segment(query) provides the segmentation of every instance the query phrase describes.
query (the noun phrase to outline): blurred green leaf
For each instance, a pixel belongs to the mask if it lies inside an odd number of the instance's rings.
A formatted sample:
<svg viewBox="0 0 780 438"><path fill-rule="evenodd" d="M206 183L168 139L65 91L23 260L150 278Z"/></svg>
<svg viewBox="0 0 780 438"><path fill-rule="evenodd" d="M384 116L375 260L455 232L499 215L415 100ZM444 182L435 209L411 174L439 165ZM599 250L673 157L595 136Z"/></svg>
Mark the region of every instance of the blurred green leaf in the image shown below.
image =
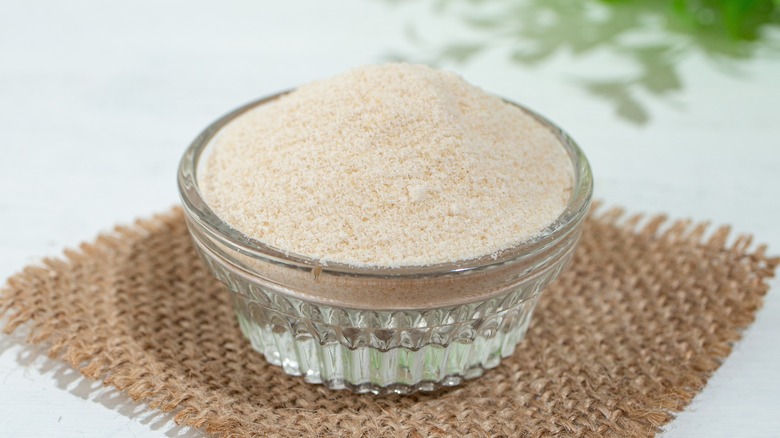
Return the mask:
<svg viewBox="0 0 780 438"><path fill-rule="evenodd" d="M760 53L764 56L770 53L780 54L780 47L765 31L768 27L780 28L780 0L435 0L429 3L435 13L456 19L463 27L443 41L422 25L407 27L407 40L417 48L414 55L389 54L389 60L405 59L437 65L474 63L484 53L502 51L512 63L526 67L537 66L560 54L584 58L599 53L612 55L619 71L616 78L579 79L579 85L593 95L610 103L619 117L638 125L646 123L651 116L641 101L651 98L671 98L684 88L685 82L678 71L680 61L694 53L700 53L725 71L734 69L739 62ZM412 0L385 0L395 2Z"/></svg>
<svg viewBox="0 0 780 438"><path fill-rule="evenodd" d="M442 56L445 58L450 59L456 62L462 63L466 62L483 50L485 46L484 44L476 44L465 43L461 44L452 44L446 47L442 51Z"/></svg>
<svg viewBox="0 0 780 438"><path fill-rule="evenodd" d="M752 41L759 37L761 28L767 25L780 25L780 0L667 0L669 6L668 10L675 20L687 27L690 32L711 32L736 40ZM638 7L644 6L650 3L658 4L658 0L600 0L604 3L611 4L632 4Z"/></svg>
<svg viewBox="0 0 780 438"><path fill-rule="evenodd" d="M615 111L620 117L638 124L645 124L649 119L649 115L640 103L630 92L631 82L611 81L583 81L586 90L593 94L613 102L615 107Z"/></svg>

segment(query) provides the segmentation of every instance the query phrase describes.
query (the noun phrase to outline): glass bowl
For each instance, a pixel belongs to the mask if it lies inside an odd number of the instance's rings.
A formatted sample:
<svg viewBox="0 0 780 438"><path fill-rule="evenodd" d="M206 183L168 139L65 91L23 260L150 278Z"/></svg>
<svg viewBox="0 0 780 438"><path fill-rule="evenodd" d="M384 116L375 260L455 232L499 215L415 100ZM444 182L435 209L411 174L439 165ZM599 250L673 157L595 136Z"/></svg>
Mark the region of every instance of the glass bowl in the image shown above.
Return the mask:
<svg viewBox="0 0 780 438"><path fill-rule="evenodd" d="M541 293L559 275L573 255L591 199L592 179L589 164L579 147L559 128L530 110L521 107L554 132L570 156L574 171L572 195L563 213L536 238L491 257L421 267L381 268L359 268L337 263L324 264L320 261L274 248L247 237L224 222L207 206L198 185L198 170L212 140L226 124L249 109L277 99L282 93L244 105L209 125L186 150L179 167L178 184L187 224L197 251L212 273L229 288L240 328L255 350L263 354L268 362L281 367L285 373L336 389L348 389L360 393L410 393L458 385L465 379L476 378L512 354L524 336Z"/></svg>

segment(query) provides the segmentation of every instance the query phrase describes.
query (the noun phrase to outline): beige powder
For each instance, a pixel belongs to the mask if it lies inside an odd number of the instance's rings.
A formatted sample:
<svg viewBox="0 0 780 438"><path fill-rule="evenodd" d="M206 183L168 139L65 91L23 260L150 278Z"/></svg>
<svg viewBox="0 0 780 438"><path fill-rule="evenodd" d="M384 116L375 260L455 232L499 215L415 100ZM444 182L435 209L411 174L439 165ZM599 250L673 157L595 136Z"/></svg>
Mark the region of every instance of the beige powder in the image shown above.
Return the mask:
<svg viewBox="0 0 780 438"><path fill-rule="evenodd" d="M336 77L308 84L272 102L246 112L227 125L215 139L198 181L207 201L217 215L243 234L280 249L328 262L339 262L357 266L419 266L470 259L497 253L530 239L559 217L570 197L573 171L568 154L552 132L522 110L465 82L457 75L417 65L391 64L358 68Z"/></svg>

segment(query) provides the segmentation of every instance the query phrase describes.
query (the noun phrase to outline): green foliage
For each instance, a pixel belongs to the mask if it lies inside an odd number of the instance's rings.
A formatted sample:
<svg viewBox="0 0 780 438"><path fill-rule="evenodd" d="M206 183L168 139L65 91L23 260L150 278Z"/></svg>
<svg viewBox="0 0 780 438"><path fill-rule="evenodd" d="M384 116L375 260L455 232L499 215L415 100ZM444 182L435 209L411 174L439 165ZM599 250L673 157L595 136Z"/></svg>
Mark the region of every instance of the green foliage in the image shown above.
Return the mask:
<svg viewBox="0 0 780 438"><path fill-rule="evenodd" d="M407 37L415 47L414 54L395 53L389 59L428 63L432 65L474 63L487 52L501 53L512 63L527 69L538 66L561 54L584 59L591 55L609 53L616 67L614 73L588 77L572 71L570 80L592 95L611 103L617 115L627 121L640 125L648 122L650 114L643 100L655 98L669 101L686 86L678 67L681 61L693 54L701 55L720 71L739 72L741 62L757 56L780 56L780 46L776 31L780 29L780 0L384 0L396 3L424 2L431 5L431 11L443 19L457 21L465 31L451 34L443 40L425 26L412 22L407 25Z"/></svg>
<svg viewBox="0 0 780 438"><path fill-rule="evenodd" d="M671 19L676 21L680 26L692 32L706 32L726 36L734 40L742 40L751 41L759 38L761 28L766 25L775 24L780 24L780 0L666 0L666 2L655 0L600 0L606 3L619 4L633 4L638 7L642 3L668 3L667 11Z"/></svg>

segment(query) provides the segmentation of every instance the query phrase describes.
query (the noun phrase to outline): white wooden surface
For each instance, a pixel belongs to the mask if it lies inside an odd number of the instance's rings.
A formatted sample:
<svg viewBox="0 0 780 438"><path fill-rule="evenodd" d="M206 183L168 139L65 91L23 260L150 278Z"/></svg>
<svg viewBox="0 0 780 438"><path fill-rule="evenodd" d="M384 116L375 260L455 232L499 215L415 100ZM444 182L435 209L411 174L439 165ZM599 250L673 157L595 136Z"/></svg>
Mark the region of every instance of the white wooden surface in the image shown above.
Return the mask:
<svg viewBox="0 0 780 438"><path fill-rule="evenodd" d="M43 256L54 255L112 225L168 208L177 202L174 176L179 156L190 140L210 121L244 101L336 73L359 64L381 61L390 50L416 53L403 29L411 21L443 39L459 37L461 30L419 4L395 6L380 1L200 2L13 1L0 3L0 256L0 279ZM738 232L752 232L776 254L780 251L780 203L776 200L780 163L778 114L780 59L765 54L740 62L738 74L728 74L700 55L689 53L675 62L683 88L665 99L636 91L651 118L645 125L625 123L607 102L586 93L571 76L608 77L623 67L602 51L579 57L563 51L532 69L510 64L502 54L487 52L465 66L452 66L474 84L534 107L568 129L588 153L596 175L596 196L629 209L733 224ZM153 415L120 395L99 388L12 337L0 336L0 435L12 437L201 436L199 431L173 427L169 417ZM665 431L668 437L778 436L780 432L780 348L780 300L775 280L763 311L703 392Z"/></svg>

